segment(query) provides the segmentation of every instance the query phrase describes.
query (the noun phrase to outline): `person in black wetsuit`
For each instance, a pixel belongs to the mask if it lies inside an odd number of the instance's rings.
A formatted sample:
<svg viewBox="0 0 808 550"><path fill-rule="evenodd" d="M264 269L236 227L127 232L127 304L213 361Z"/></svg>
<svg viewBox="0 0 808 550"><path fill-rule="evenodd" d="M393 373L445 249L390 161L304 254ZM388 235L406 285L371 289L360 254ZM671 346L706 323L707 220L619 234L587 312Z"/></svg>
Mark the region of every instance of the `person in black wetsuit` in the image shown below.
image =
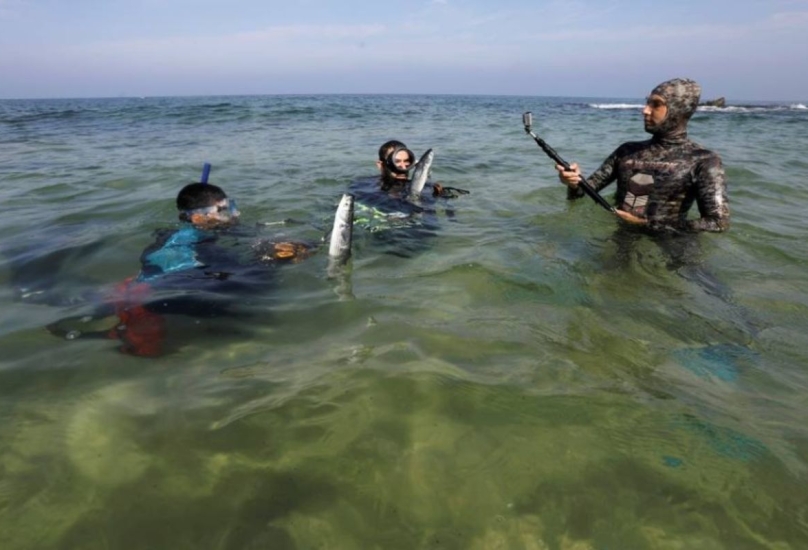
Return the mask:
<svg viewBox="0 0 808 550"><path fill-rule="evenodd" d="M428 238L434 237L439 226L436 207L442 199L454 198L469 192L428 182L420 196L414 197L409 196L409 172L416 160L414 153L401 141L390 140L379 146L376 165L380 175L359 178L350 183L348 192L355 196L355 226L374 234L375 242L381 242L387 253L407 257L427 247ZM451 209L446 208L446 213L450 218L455 214Z"/></svg>
<svg viewBox="0 0 808 550"><path fill-rule="evenodd" d="M238 227L239 212L234 201L218 186L206 183L191 183L182 188L176 200L181 226L177 229L158 231L155 242L144 250L141 256L141 268L138 274L116 285L90 315L77 318L86 321L112 316L117 317L117 323L109 330L83 332L74 317L60 320L46 327L53 334L72 339L78 337L98 337L116 339L121 342L120 351L132 355L152 357L165 353L166 331L164 315L185 315L195 317L216 317L235 314L233 308L241 298L265 293L272 282L274 267L280 262L297 261L309 256L314 245L298 242L256 240L255 235ZM251 243L249 247L240 246L246 241ZM65 326L73 325L73 331Z"/></svg>
<svg viewBox="0 0 808 550"><path fill-rule="evenodd" d="M615 150L587 180L597 191L616 181L616 215L629 224L643 227L653 232L696 232L703 231L720 232L729 229L730 214L724 170L719 156L688 139L687 123L698 107L701 91L699 85L692 80L676 78L659 84L651 93L643 110L645 130L653 136L646 141L624 143ZM576 163L568 171L557 165L560 180L568 187L568 198L576 199L585 195L578 185L581 173ZM700 217L688 220L688 212L695 202Z"/></svg>

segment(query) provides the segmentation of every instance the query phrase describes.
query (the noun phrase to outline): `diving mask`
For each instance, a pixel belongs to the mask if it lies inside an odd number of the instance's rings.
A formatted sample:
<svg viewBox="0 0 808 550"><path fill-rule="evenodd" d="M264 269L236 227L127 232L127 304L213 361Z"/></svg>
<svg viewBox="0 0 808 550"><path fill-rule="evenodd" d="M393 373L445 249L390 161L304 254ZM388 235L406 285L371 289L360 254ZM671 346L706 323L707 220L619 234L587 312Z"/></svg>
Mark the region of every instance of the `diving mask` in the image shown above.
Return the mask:
<svg viewBox="0 0 808 550"><path fill-rule="evenodd" d="M415 155L410 149L399 147L393 150L385 159L384 164L387 170L395 174L407 174L409 170L415 164Z"/></svg>
<svg viewBox="0 0 808 550"><path fill-rule="evenodd" d="M185 215L189 220L195 215L201 215L207 217L214 217L221 220L228 220L239 216L241 212L237 209L236 200L228 198L219 201L214 205L185 211Z"/></svg>

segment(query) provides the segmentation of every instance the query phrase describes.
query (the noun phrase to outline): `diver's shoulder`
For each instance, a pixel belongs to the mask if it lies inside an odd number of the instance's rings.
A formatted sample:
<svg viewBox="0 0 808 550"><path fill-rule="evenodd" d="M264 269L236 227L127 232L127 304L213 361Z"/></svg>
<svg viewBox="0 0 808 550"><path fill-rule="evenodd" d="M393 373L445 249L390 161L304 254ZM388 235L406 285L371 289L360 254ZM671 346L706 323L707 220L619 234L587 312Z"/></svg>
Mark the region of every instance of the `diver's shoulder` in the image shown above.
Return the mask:
<svg viewBox="0 0 808 550"><path fill-rule="evenodd" d="M687 140L692 153L700 156L709 157L721 157L718 153L704 146L697 142L691 140Z"/></svg>
<svg viewBox="0 0 808 550"><path fill-rule="evenodd" d="M653 145L653 139L646 139L648 140L636 141L632 141L624 142L615 149L613 155L620 156L628 155L648 148Z"/></svg>

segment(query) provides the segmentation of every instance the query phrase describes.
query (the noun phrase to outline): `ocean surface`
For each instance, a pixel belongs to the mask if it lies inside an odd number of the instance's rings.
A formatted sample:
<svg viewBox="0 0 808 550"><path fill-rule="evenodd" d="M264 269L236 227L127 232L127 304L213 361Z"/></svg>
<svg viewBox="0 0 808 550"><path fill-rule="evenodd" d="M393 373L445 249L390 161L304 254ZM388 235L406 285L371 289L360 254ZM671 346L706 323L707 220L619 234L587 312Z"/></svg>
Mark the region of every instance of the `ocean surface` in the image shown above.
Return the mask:
<svg viewBox="0 0 808 550"><path fill-rule="evenodd" d="M732 227L727 233L694 235L677 254L645 235L626 243L613 216L587 199L569 202L549 160L522 128L522 112L533 111L535 132L588 174L621 142L643 139L640 99L516 97L322 95L32 100L0 100L0 479L0 549L70 549L583 549L808 549L808 248L808 112L804 103L757 103L699 110L690 124L690 137L722 155L728 177ZM377 147L395 137L418 153L434 148L433 181L471 191L436 211L437 233L413 254L393 255L375 232L356 229L352 258L336 277L328 275L326 252L280 267L265 294L242 304L252 315L209 318L165 316L169 352L155 359L122 354L115 339L54 336L45 327L68 317L103 334L116 320L88 318L97 298L138 272L140 255L159 229L177 227L174 195L211 163L210 179L238 201L242 224L260 238L323 240L340 197L354 178L374 175Z"/></svg>

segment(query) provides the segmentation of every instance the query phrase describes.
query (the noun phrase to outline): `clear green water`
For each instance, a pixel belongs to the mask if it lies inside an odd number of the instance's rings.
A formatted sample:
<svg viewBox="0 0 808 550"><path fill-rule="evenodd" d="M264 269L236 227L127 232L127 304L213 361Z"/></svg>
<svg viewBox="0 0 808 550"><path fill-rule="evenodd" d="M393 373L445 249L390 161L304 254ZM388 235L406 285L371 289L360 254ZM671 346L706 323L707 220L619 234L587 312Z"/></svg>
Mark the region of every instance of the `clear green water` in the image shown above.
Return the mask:
<svg viewBox="0 0 808 550"><path fill-rule="evenodd" d="M541 135L563 155L590 170L621 141L643 138L637 109L596 109L589 105L622 101L561 98L370 96L298 96L0 102L0 195L5 203L0 279L0 549L518 548L535 549L798 549L808 547L807 337L808 287L805 283L806 115L805 109L743 109L700 113L692 123L692 137L722 154L729 174L733 228L724 235L703 235L694 241L690 266L673 271L659 246L643 237L623 251L614 240L615 222L591 202L566 203L551 166L521 129L521 112L533 110ZM251 320L169 318L172 353L152 360L121 355L112 341L55 339L42 328L55 319L84 312L87 304L42 305L14 299L21 270L44 258L34 271L68 299L134 275L153 230L173 224L173 198L181 184L196 178L204 160L213 163L212 180L238 199L245 223L293 218L306 223L262 228L261 232L318 239L350 179L372 173L375 148L390 136L402 139L417 152L435 147L434 179L471 190L423 251L410 259L383 254L372 235L357 234L348 281L328 280L324 254L284 269Z"/></svg>

